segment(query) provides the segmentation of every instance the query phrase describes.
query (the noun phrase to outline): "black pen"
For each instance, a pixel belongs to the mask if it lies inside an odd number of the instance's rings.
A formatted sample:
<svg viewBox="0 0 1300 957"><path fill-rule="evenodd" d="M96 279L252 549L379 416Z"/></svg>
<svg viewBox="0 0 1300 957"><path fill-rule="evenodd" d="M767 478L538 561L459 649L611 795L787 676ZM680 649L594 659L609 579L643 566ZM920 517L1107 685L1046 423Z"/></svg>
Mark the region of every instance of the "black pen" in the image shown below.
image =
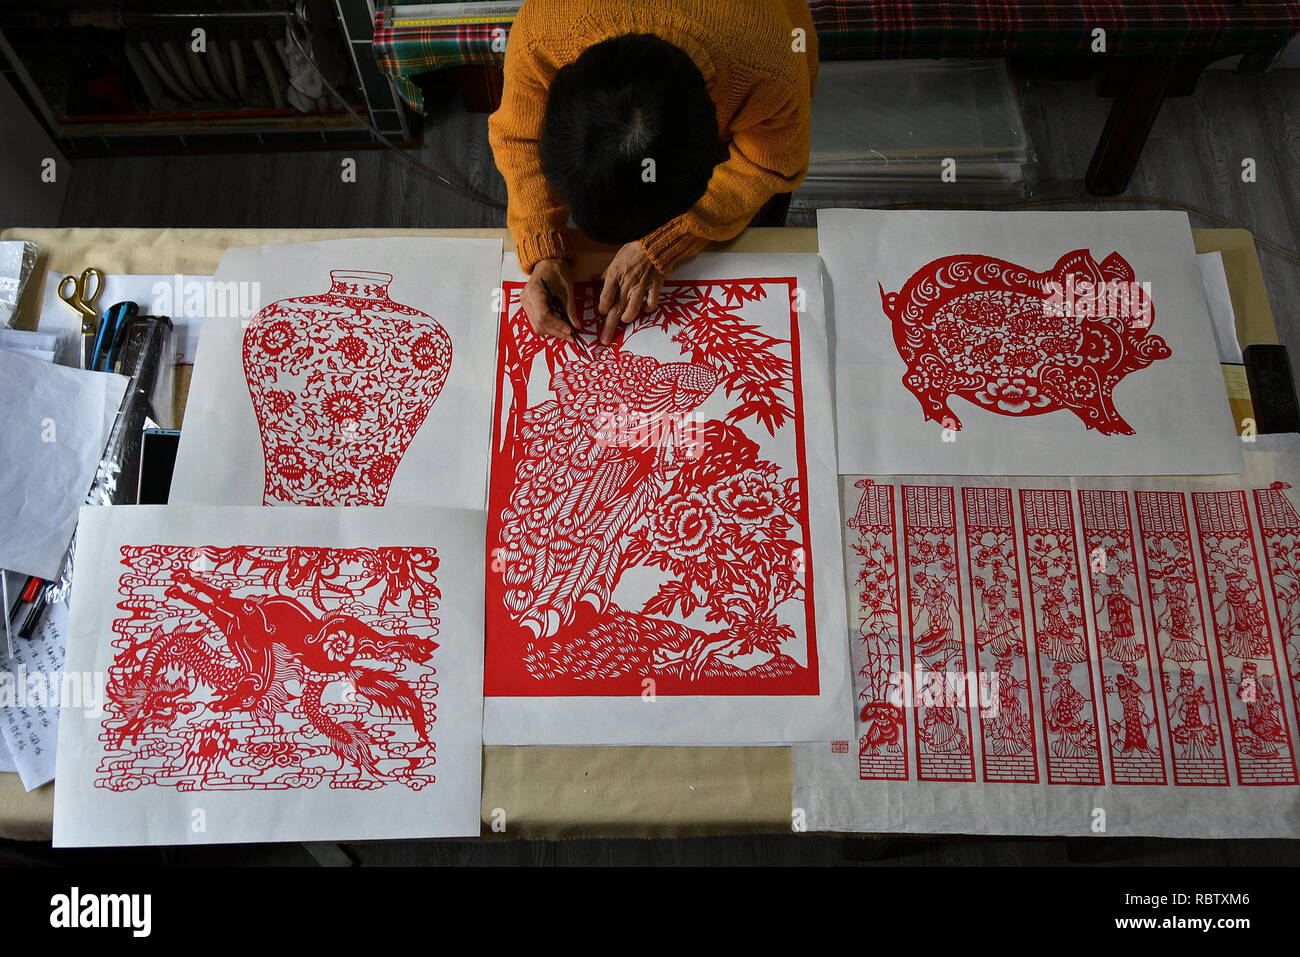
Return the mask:
<svg viewBox="0 0 1300 957"><path fill-rule="evenodd" d="M15 620L22 605L34 602L40 592L47 583L41 579L34 576L29 576L11 607L9 617L11 621Z"/></svg>
<svg viewBox="0 0 1300 957"><path fill-rule="evenodd" d="M22 639L31 639L47 606L46 591L43 587L37 596L18 633Z"/></svg>

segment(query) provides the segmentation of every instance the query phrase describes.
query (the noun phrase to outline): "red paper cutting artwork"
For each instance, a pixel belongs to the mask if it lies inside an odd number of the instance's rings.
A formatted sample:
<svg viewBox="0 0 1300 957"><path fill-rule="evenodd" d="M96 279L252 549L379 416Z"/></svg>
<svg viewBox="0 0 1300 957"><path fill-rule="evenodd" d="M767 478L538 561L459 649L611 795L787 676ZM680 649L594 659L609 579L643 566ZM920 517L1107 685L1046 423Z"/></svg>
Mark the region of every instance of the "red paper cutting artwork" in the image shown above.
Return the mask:
<svg viewBox="0 0 1300 957"><path fill-rule="evenodd" d="M1020 587L1020 570L1012 512L1012 495L1010 489L967 487L962 489L972 603L975 610L976 655L981 673L995 680L991 702L982 703L980 714L983 742L983 778L991 782L1038 783L1037 750L1033 713L1033 692L1025 633L1025 616Z"/></svg>
<svg viewBox="0 0 1300 957"><path fill-rule="evenodd" d="M96 786L123 791L149 786L194 790L273 790L318 787L370 789L397 782L416 791L434 782L435 744L431 736L438 685L434 664L440 595L435 574L439 561L432 549L347 549L241 546L218 548L154 545L123 547L119 607L130 614L114 622L105 718L99 737L105 753L96 773Z"/></svg>
<svg viewBox="0 0 1300 957"><path fill-rule="evenodd" d="M1166 784L1163 749L1154 696L1154 680L1127 494L1119 490L1079 490L1079 498L1087 560L1085 565L1090 587L1101 668L1102 695L1113 781L1120 785Z"/></svg>
<svg viewBox="0 0 1300 957"><path fill-rule="evenodd" d="M1173 762L1175 784L1185 786L1225 786L1229 784L1224 751L1224 743L1213 673L1202 615L1202 599L1185 499L1180 492L1139 491L1135 493L1143 557L1146 566L1156 649L1161 675L1161 688Z"/></svg>
<svg viewBox="0 0 1300 957"><path fill-rule="evenodd" d="M1052 269L1037 274L1007 261L979 255L955 255L935 260L918 270L896 294L879 289L899 354L907 367L902 383L921 403L926 419L950 429L961 429L961 422L948 406L951 396L961 397L989 411L1006 416L1032 416L1068 408L1089 428L1106 435L1134 433L1112 402L1114 385L1130 374L1172 354L1162 337L1148 334L1155 310L1128 262L1115 251L1099 264L1085 248L1063 255Z"/></svg>
<svg viewBox="0 0 1300 957"><path fill-rule="evenodd" d="M1283 642L1284 659L1290 676L1293 704L1297 725L1300 726L1300 518L1285 492L1291 486L1281 482L1274 482L1269 489L1259 489L1254 492L1261 529L1265 544L1275 609Z"/></svg>
<svg viewBox="0 0 1300 957"><path fill-rule="evenodd" d="M859 639L852 644L859 740L859 780L1039 785L1045 760L1047 785L1221 787L1298 784L1291 725L1300 715L1300 518L1280 482L1265 490L1201 492L920 485L892 485L863 477L847 528L846 567ZM971 734L974 680L978 678L979 758ZM1257 540L1250 516L1252 501L1259 523ZM949 694L965 681L965 695ZM1288 671L1279 671L1279 647Z"/></svg>
<svg viewBox="0 0 1300 957"><path fill-rule="evenodd" d="M1022 489L1020 494L1036 648L1047 749L1048 781L1053 784L1104 784L1098 733L1097 711L1087 644L1070 491L1058 489Z"/></svg>
<svg viewBox="0 0 1300 957"><path fill-rule="evenodd" d="M917 715L918 776L920 780L967 781L975 780L968 685L953 488L945 486L902 486L904 541L907 562L912 679Z"/></svg>
<svg viewBox="0 0 1300 957"><path fill-rule="evenodd" d="M243 337L243 366L262 439L265 461L264 504L339 505L384 505L396 468L441 391L450 368L453 344L443 327L428 315L390 299L388 292L392 274L351 270L332 270L330 290L326 294L278 300L262 309L250 322Z"/></svg>
<svg viewBox="0 0 1300 957"><path fill-rule="evenodd" d="M613 345L595 348L590 361L560 340L544 340L533 334L518 301L522 283L505 283L489 501L485 694L492 696L639 696L650 678L658 694L816 694L818 689L805 483L795 279L667 282L656 312L623 328ZM599 285L577 284L578 320L591 329ZM727 410L708 419L698 411L708 401ZM780 318L762 325L748 313L755 309Z"/></svg>
<svg viewBox="0 0 1300 957"><path fill-rule="evenodd" d="M1225 696L1229 709L1235 760L1239 782L1248 785L1297 784L1297 772L1282 696L1272 634L1261 590L1261 574L1244 491L1192 492L1202 558L1207 580L1213 628L1217 643Z"/></svg>
<svg viewBox="0 0 1300 957"><path fill-rule="evenodd" d="M849 546L860 561L856 578L859 604L858 641L853 649L855 660L866 659L856 672L860 779L907 780L909 775L904 707L899 699L900 678L905 672L900 617L899 585L893 488L864 478L854 484L863 491L854 515L845 524L857 534Z"/></svg>

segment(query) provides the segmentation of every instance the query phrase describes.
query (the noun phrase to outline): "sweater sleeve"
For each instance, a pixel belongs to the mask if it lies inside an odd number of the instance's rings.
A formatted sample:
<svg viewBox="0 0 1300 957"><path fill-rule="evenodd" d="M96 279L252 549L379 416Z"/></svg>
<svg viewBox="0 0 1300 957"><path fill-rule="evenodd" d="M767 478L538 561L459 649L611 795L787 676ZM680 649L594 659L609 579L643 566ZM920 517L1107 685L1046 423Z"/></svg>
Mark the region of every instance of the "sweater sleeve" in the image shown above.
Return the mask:
<svg viewBox="0 0 1300 957"><path fill-rule="evenodd" d="M515 243L520 267L529 274L537 262L549 258L572 259L573 251L567 230L568 212L561 198L547 181L541 166L540 141L549 84L553 77L536 58L529 37L528 19L522 12L510 32L504 64L504 86L501 105L489 118L489 137L495 160L507 186L508 226Z"/></svg>
<svg viewBox="0 0 1300 957"><path fill-rule="evenodd" d="M793 191L803 180L808 168L810 141L810 105L808 95L786 83L769 80L735 119L727 160L715 167L705 193L692 208L640 240L640 245L661 275L668 275L675 266L699 252L710 241L727 241L740 233L763 205L776 193Z"/></svg>

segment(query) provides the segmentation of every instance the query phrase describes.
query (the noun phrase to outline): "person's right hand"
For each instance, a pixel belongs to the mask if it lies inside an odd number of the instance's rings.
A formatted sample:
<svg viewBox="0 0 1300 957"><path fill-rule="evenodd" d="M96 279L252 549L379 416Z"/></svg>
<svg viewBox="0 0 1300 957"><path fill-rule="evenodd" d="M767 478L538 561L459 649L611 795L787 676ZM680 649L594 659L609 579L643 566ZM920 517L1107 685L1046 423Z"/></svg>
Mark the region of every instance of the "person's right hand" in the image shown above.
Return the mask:
<svg viewBox="0 0 1300 957"><path fill-rule="evenodd" d="M568 323L548 305L549 298L542 284L543 279L554 295L559 299L570 318L577 322L571 267L567 260L560 259L546 259L538 262L534 267L521 296L521 301L533 331L542 336L559 337L571 343L576 343L575 333Z"/></svg>

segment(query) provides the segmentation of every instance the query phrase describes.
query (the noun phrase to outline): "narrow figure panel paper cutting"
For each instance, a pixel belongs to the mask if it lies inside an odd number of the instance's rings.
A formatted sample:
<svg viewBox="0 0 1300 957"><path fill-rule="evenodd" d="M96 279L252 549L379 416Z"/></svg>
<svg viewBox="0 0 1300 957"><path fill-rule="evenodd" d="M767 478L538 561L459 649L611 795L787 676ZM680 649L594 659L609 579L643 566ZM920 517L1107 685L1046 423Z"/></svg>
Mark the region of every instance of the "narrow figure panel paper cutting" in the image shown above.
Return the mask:
<svg viewBox="0 0 1300 957"><path fill-rule="evenodd" d="M1280 683L1272 631L1264 605L1263 580L1247 507L1247 493L1243 491L1193 492L1200 550L1206 574L1213 630L1216 640L1223 690L1230 717L1231 737L1238 778L1244 784L1297 784L1297 770Z"/></svg>
<svg viewBox="0 0 1300 957"><path fill-rule="evenodd" d="M506 282L489 500L486 695L515 697L641 695L649 678L660 695L817 694L818 685L803 437L795 279L666 282L656 312L625 327L610 347L597 346L589 360L566 343L535 337L518 302L522 283ZM577 284L579 314L590 317L599 286ZM778 320L756 321L755 312Z"/></svg>
<svg viewBox="0 0 1300 957"><path fill-rule="evenodd" d="M1225 786L1229 784L1214 672L1206 639L1202 586L1197 572L1186 498L1179 492L1139 490L1135 494L1143 554L1147 572L1156 650L1160 665L1162 697L1170 734L1175 783L1184 786Z"/></svg>
<svg viewBox="0 0 1300 957"><path fill-rule="evenodd" d="M1290 677L1295 718L1300 726L1300 515L1292 505L1284 490L1292 487L1288 484L1277 480L1268 488L1254 491L1272 584L1272 597L1279 625L1284 663Z"/></svg>
<svg viewBox="0 0 1300 957"><path fill-rule="evenodd" d="M856 569L850 592L851 604L856 600L857 637L851 648L858 715L860 775L864 779L908 780L909 772L906 729L907 710L897 698L898 676L905 674L895 510L893 486L861 478L854 486L863 490L848 521L849 568Z"/></svg>
<svg viewBox="0 0 1300 957"><path fill-rule="evenodd" d="M956 542L956 516L953 489L948 486L906 486L902 487L905 554L907 558L913 692L917 697L917 739L918 773L921 780L975 780L970 710L972 702L952 687L947 675L967 673L958 552Z"/></svg>
<svg viewBox="0 0 1300 957"><path fill-rule="evenodd" d="M858 754L847 739L795 746L793 806L805 810L810 830L1016 834L1098 834L1222 837L1284 837L1300 825L1300 778L1297 774L1297 632L1300 628L1300 515L1278 475L1295 476L1300 454L1287 469L1259 458L1244 489L1214 478L1164 485L1170 480L1036 479L993 486L936 484L935 477L842 477L848 610L860 626L854 652ZM973 773L936 773L936 756L955 766L960 747L935 755L934 741L961 741L961 715L960 697L940 716L923 678L941 673L979 703ZM959 551L948 567L949 503L956 497ZM965 610L954 597L954 585L971 601ZM954 653L942 658L926 651L950 645Z"/></svg>
<svg viewBox="0 0 1300 957"><path fill-rule="evenodd" d="M1020 494L1041 691L1040 695L1047 738L1048 783L1101 785L1104 781L1098 733L1098 716L1086 629L1070 492L1062 489L1022 489Z"/></svg>
<svg viewBox="0 0 1300 957"><path fill-rule="evenodd" d="M1165 784L1164 754L1155 701L1155 677L1139 580L1133 529L1126 492L1117 490L1079 490L1087 562L1085 568L1089 583L1096 629L1107 740L1115 782L1121 784Z"/></svg>
<svg viewBox="0 0 1300 957"><path fill-rule="evenodd" d="M1025 635L1026 614L1020 587L1020 564L1014 528L1012 495L1010 489L969 487L962 489L972 596L975 607L978 668L986 675L996 676L995 691L981 707L985 780L1036 783L1038 746L1033 711L1034 692Z"/></svg>
<svg viewBox="0 0 1300 957"><path fill-rule="evenodd" d="M104 753L93 783L118 792L154 786L182 790L276 790L315 787L369 789L395 782L417 791L434 782L439 590L436 574L440 560L432 549L350 549L241 546L218 548L157 545L122 547L118 607L130 613L113 623L113 649L101 735Z"/></svg>

